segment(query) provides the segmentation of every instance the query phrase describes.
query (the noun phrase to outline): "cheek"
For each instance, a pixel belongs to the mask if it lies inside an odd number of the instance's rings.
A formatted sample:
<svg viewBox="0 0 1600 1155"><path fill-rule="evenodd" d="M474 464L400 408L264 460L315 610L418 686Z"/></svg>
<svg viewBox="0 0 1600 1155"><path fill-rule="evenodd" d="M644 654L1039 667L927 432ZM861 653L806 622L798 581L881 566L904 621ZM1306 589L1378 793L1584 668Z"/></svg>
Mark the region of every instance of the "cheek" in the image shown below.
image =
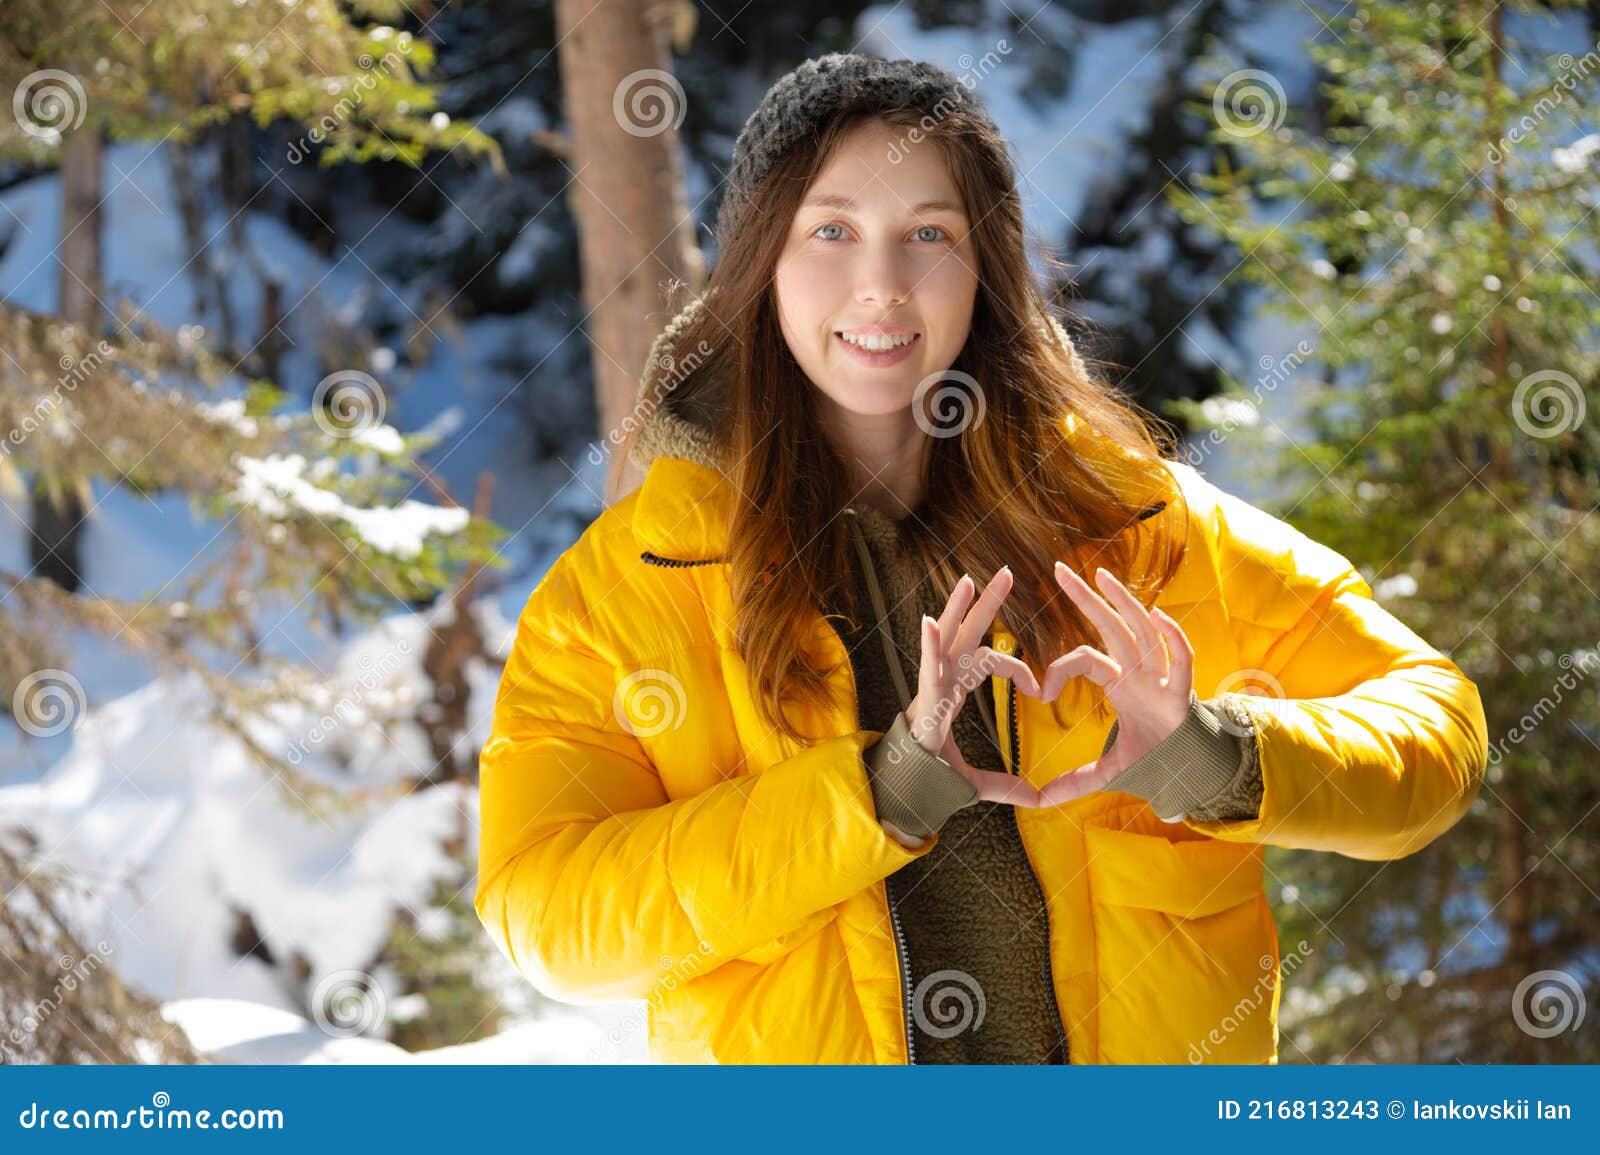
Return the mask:
<svg viewBox="0 0 1600 1155"><path fill-rule="evenodd" d="M836 311L834 296L838 290L836 273L824 267L824 263L801 258L779 265L774 276L775 288L786 323L801 333L815 333Z"/></svg>
<svg viewBox="0 0 1600 1155"><path fill-rule="evenodd" d="M921 299L921 310L934 337L928 348L929 353L952 361L965 343L969 330L976 296L977 284L970 259L965 263L952 257L946 257L930 268L919 283L918 295Z"/></svg>

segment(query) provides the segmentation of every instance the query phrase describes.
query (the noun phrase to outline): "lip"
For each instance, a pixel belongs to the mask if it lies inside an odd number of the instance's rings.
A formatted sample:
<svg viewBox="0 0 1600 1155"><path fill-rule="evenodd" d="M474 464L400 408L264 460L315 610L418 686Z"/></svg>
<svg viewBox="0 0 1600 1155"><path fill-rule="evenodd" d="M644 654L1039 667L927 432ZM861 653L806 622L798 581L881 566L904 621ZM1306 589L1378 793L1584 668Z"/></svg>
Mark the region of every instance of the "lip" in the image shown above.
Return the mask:
<svg viewBox="0 0 1600 1155"><path fill-rule="evenodd" d="M848 330L851 334L876 333L889 336L911 334L913 339L905 344L882 352L876 352L864 349L845 340L839 331L833 332L833 338L838 341L841 348L850 359L859 364L870 367L888 367L899 363L909 357L920 343L921 334L909 330L870 326Z"/></svg>

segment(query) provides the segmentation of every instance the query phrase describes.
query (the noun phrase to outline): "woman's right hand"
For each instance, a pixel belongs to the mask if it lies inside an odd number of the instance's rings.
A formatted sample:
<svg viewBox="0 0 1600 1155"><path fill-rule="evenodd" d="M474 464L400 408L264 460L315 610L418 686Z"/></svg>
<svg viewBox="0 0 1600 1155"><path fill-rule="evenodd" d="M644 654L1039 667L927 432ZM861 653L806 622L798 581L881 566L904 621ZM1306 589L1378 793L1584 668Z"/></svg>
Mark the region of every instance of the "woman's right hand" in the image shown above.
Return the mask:
<svg viewBox="0 0 1600 1155"><path fill-rule="evenodd" d="M1008 566L1001 568L974 603L975 582L965 574L956 585L939 620L923 616L918 692L905 712L910 732L923 748L947 761L974 785L981 799L1020 805L1038 805L1038 790L1014 775L970 767L953 739L953 723L968 693L996 674L1012 679L1020 691L1038 698L1041 689L1031 669L1019 659L980 644L1012 586L1013 576Z"/></svg>

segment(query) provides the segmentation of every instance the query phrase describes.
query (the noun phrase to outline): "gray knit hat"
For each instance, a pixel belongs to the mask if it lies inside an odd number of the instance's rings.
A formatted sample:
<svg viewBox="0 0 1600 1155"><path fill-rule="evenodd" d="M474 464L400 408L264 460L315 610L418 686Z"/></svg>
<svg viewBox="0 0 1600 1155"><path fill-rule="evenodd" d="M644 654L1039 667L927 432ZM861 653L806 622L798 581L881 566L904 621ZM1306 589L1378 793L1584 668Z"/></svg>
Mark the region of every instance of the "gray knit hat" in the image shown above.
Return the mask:
<svg viewBox="0 0 1600 1155"><path fill-rule="evenodd" d="M805 61L773 83L736 138L726 189L718 213L715 233L719 252L724 250L733 227L753 190L787 151L842 113L858 111L882 111L911 108L939 119L957 106L992 130L995 124L976 96L954 76L931 64L903 59L891 61L860 54L831 53Z"/></svg>

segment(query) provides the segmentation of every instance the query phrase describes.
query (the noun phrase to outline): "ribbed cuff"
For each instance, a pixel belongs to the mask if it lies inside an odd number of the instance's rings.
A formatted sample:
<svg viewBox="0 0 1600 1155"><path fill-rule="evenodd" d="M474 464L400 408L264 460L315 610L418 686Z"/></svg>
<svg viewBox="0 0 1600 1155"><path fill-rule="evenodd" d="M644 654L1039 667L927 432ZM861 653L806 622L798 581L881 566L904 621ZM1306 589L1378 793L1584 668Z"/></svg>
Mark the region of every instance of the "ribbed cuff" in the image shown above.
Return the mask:
<svg viewBox="0 0 1600 1155"><path fill-rule="evenodd" d="M1227 711L1233 727L1225 727L1216 704L1201 701L1191 689L1188 715L1174 732L1108 782L1104 788L1144 797L1162 820L1175 823L1193 815L1241 817L1258 809L1261 796L1254 733L1238 723L1239 714ZM1114 743L1119 725L1114 721L1102 751L1102 757Z"/></svg>
<svg viewBox="0 0 1600 1155"><path fill-rule="evenodd" d="M978 790L946 760L926 750L912 734L903 712L899 712L889 730L876 742L867 748L864 755L878 819L888 821L912 836L925 837L936 834L954 812L978 800Z"/></svg>

